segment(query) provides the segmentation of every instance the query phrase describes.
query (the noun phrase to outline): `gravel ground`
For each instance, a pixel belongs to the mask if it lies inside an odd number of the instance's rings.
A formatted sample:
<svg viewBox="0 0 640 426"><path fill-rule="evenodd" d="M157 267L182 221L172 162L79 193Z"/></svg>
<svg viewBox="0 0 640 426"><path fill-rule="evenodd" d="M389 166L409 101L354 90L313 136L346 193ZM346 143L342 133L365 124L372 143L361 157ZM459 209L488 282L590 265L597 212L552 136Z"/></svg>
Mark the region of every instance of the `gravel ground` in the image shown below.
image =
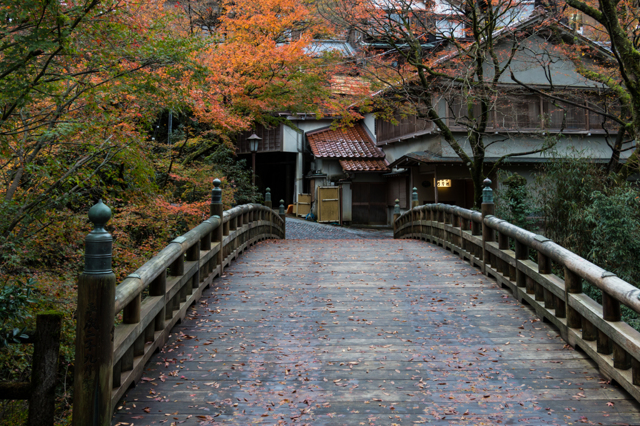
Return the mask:
<svg viewBox="0 0 640 426"><path fill-rule="evenodd" d="M391 229L385 228L350 228L312 222L304 220L287 217L286 222L286 239L310 239L314 240L321 239L389 239L393 238L393 233Z"/></svg>

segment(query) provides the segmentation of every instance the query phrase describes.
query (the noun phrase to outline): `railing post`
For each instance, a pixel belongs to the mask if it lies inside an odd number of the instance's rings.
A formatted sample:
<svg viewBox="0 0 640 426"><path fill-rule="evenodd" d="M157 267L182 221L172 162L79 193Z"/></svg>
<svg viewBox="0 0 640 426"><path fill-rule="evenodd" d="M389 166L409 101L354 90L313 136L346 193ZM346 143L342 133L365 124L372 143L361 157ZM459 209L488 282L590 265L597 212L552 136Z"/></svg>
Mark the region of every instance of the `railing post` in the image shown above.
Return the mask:
<svg viewBox="0 0 640 426"><path fill-rule="evenodd" d="M214 179L213 182L214 187L212 190L212 195L210 209L211 216L215 216L219 218L219 225L213 232L213 241L219 243L219 251L217 254L217 263L220 268L219 274L222 275L223 271L224 254L223 245L223 206L221 198L222 198L222 191L220 187L221 183L220 179Z"/></svg>
<svg viewBox="0 0 640 426"><path fill-rule="evenodd" d="M481 206L482 218L483 256L483 262L482 264L483 268L482 272L486 273L487 264L490 264L490 256L487 247L487 243L495 241L494 231L484 223L484 218L489 215L493 215L495 211L495 206L493 200L493 193L491 187L491 180L487 178L483 182L484 187L482 195L483 201Z"/></svg>
<svg viewBox="0 0 640 426"><path fill-rule="evenodd" d="M400 214L400 210L399 199L396 199L395 202L393 216L393 224L394 238L398 238L397 234L396 236L397 228L396 222Z"/></svg>
<svg viewBox="0 0 640 426"><path fill-rule="evenodd" d="M412 191L411 212L411 238L415 238L414 233L415 219L416 221L414 209L418 206L418 196L417 189L415 186Z"/></svg>
<svg viewBox="0 0 640 426"><path fill-rule="evenodd" d="M282 239L286 239L286 215L285 211L284 200L282 199L280 200L279 211L279 215L283 222L282 226L283 228L281 237Z"/></svg>
<svg viewBox="0 0 640 426"><path fill-rule="evenodd" d="M272 209L272 202L271 197L270 188L267 187L266 189L265 196L265 206L269 208L270 209Z"/></svg>
<svg viewBox="0 0 640 426"><path fill-rule="evenodd" d="M100 201L89 210L89 219L94 225L94 230L85 238L85 270L79 278L78 289L76 343L74 381L73 426L107 426L111 424L112 411L111 400L113 365L113 350L115 295L116 278L111 268L112 254L112 236L103 228L111 217L111 210Z"/></svg>
<svg viewBox="0 0 640 426"><path fill-rule="evenodd" d="M270 188L266 187L265 198L265 205L268 209L265 220L269 221L269 237L267 238L271 239L271 236L273 232L272 225L272 202L271 197Z"/></svg>

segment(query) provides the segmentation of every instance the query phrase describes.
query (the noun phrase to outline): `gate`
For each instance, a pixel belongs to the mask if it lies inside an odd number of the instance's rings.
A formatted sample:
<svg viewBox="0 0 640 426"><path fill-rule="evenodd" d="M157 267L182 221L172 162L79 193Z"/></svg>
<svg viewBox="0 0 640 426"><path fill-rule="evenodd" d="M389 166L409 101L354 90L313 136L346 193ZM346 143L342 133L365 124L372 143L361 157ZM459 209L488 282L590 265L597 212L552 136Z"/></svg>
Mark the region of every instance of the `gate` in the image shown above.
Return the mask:
<svg viewBox="0 0 640 426"><path fill-rule="evenodd" d="M317 222L340 222L340 187L331 186L329 187L318 187L318 215Z"/></svg>

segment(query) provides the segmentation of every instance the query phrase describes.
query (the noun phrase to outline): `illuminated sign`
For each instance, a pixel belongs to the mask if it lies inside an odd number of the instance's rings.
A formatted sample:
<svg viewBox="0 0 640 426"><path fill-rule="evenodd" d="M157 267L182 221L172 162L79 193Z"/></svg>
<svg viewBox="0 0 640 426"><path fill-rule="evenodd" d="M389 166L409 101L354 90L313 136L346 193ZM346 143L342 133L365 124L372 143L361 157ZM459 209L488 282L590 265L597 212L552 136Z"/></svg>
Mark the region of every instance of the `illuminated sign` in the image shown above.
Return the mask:
<svg viewBox="0 0 640 426"><path fill-rule="evenodd" d="M438 180L437 183L437 187L440 188L447 188L451 187L451 180L449 179L444 179L442 180Z"/></svg>

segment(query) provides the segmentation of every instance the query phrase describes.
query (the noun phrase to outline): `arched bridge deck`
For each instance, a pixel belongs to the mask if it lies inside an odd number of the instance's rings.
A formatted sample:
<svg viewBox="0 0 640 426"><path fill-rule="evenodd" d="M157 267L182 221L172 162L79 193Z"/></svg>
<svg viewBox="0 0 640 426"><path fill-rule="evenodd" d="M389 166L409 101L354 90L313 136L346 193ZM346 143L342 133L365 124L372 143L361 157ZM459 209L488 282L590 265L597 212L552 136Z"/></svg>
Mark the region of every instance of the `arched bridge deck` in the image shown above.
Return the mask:
<svg viewBox="0 0 640 426"><path fill-rule="evenodd" d="M603 378L592 361L566 344L557 331L472 266L442 248L416 240L278 240L264 241L250 248L215 281L181 324L175 326L165 347L148 362L141 381L117 405L113 424L125 425L176 424L299 424L322 425L463 424L640 424L639 405L628 393Z"/></svg>

